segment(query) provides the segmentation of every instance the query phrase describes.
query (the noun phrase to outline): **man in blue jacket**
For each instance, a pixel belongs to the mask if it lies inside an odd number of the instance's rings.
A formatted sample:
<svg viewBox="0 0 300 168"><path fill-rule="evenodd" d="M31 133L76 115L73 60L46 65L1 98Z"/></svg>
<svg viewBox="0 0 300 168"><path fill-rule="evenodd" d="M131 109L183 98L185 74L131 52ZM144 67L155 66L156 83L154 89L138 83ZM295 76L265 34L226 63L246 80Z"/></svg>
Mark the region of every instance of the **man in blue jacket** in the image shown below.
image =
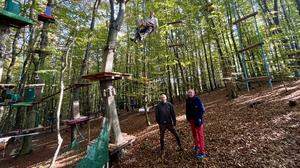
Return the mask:
<svg viewBox="0 0 300 168"><path fill-rule="evenodd" d="M204 158L207 156L205 151L204 132L204 127L203 114L205 113L205 109L203 104L198 96L195 96L195 92L193 89L189 89L191 90L188 90L188 97L186 101L186 117L189 122L191 126L192 133L194 140L194 145L193 150L197 151L197 153L196 157L199 158Z"/></svg>
<svg viewBox="0 0 300 168"><path fill-rule="evenodd" d="M160 137L161 153L163 158L164 152L164 139L165 131L168 130L175 136L179 150L182 151L182 149L180 139L178 134L175 128L176 124L176 117L173 105L171 103L167 102L167 96L164 94L163 93L160 97L161 101L157 104L155 111L156 122L158 123L160 131Z"/></svg>

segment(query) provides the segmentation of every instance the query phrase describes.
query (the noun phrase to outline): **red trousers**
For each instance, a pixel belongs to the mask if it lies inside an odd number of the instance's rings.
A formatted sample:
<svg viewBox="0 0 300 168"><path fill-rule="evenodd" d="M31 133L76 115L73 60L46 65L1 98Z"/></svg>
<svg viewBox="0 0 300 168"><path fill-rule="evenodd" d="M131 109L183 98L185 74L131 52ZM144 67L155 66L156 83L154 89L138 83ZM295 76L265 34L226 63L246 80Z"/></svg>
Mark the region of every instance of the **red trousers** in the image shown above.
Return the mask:
<svg viewBox="0 0 300 168"><path fill-rule="evenodd" d="M205 149L204 134L204 124L200 125L202 126L197 127L196 128L195 123L193 119L189 121L190 123L193 136L194 140L194 145L198 147L199 147L198 153L203 153L203 154L205 153Z"/></svg>

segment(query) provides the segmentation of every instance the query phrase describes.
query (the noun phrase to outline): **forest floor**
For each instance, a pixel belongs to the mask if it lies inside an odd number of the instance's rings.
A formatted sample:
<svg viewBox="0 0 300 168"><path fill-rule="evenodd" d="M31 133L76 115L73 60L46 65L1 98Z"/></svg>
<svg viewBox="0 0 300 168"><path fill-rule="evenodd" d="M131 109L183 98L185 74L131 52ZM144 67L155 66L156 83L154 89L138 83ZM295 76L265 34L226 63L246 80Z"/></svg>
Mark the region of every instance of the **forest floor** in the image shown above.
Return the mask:
<svg viewBox="0 0 300 168"><path fill-rule="evenodd" d="M225 90L220 90L209 93L205 93L200 96L204 103L207 110L205 116L205 131L206 147L209 157L205 159L201 160L194 158L195 153L191 150L193 143L189 126L185 119L184 102L175 103L178 123L177 128L182 140L184 151L180 152L175 151L176 145L175 140L168 132L165 139L166 147L166 155L164 160L160 159L159 154L159 135L157 123L147 127L144 114L138 113L121 114L120 119L122 131L138 137L132 146L126 148L124 156L114 167L130 168L135 167L155 167L182 168L186 167L190 168L201 167L300 167L300 86L300 80L286 83L287 90L280 84L276 84L272 90L266 87L258 87L248 92L241 92L238 98L232 101L227 101ZM56 148L56 133L37 136L33 139L34 147L33 152L29 155L12 158L7 154L5 158L0 159L0 167L48 167ZM84 156L87 142L82 142L80 150L68 150L69 138L69 132L63 132L64 143L61 152L57 162L59 167L73 167ZM99 133L100 121L92 123L92 137L95 138ZM294 108L289 106L289 100L296 100L298 103ZM151 120L154 123L154 113L150 112ZM251 107L250 105L258 101ZM86 126L84 130L86 133Z"/></svg>

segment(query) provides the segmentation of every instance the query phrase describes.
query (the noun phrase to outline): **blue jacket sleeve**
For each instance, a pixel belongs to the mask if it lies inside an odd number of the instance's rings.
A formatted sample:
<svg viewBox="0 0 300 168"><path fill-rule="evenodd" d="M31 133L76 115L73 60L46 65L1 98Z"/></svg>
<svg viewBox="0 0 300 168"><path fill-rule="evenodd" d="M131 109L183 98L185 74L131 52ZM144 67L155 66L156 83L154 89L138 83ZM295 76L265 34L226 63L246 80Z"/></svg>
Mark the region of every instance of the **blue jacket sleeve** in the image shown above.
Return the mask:
<svg viewBox="0 0 300 168"><path fill-rule="evenodd" d="M195 101L196 105L198 108L199 112L197 114L197 118L201 118L202 120L203 115L205 112L205 108L202 102L199 97L196 97Z"/></svg>

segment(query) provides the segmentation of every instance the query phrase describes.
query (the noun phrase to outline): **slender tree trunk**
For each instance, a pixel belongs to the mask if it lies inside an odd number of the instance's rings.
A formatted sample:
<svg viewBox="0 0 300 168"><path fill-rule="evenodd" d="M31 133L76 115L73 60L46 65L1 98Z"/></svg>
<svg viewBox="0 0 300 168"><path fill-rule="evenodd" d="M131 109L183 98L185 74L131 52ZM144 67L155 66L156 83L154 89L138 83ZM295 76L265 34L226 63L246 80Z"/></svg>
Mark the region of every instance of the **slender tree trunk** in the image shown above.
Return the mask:
<svg viewBox="0 0 300 168"><path fill-rule="evenodd" d="M123 23L123 21L125 13L125 5L126 1L124 0L119 0L119 9L116 20L115 17L115 2L114 0L110 0L110 23L107 41L107 45L104 51L103 55L104 61L102 69L102 71L107 72L112 72L113 70L113 65L116 46L116 42L118 33L120 30ZM112 81L106 81L108 82L101 83L102 91L107 90L111 92L103 99L105 99L106 109L109 115L108 117L114 133L114 140L116 144L118 144L122 143L123 139L121 132L118 116L116 108L115 96L113 91L114 89L112 83Z"/></svg>
<svg viewBox="0 0 300 168"><path fill-rule="evenodd" d="M15 34L12 46L12 57L11 61L7 70L6 77L6 83L10 83L12 79L12 75L11 73L16 62L16 58L18 54L16 50L17 50L17 43L20 33L20 29L18 29Z"/></svg>
<svg viewBox="0 0 300 168"><path fill-rule="evenodd" d="M0 80L1 82L3 71L3 67L5 56L6 49L5 44L6 46L5 41L5 40L7 36L9 33L9 27L4 25L0 25Z"/></svg>

